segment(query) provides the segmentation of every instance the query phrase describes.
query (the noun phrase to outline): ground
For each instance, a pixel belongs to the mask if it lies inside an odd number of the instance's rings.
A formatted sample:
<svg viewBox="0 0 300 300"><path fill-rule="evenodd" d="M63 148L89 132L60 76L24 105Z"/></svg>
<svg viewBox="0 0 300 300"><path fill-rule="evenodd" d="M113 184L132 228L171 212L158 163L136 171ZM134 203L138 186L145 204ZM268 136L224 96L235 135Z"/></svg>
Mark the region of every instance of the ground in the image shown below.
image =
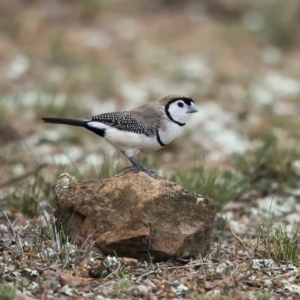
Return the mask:
<svg viewBox="0 0 300 300"><path fill-rule="evenodd" d="M40 299L109 298L163 299L167 298L216 299L261 299L298 298L300 293L299 269L300 161L299 136L300 114L300 71L299 67L300 5L297 1L211 1L131 1L85 0L26 1L0 2L0 164L1 234L0 291L10 299L28 297ZM92 134L79 129L43 124L40 117L58 117L81 118L104 112L128 109L173 93L179 93L192 97L200 110L193 115L183 134L166 149L138 158L162 175L188 189L215 199L218 209L211 252L207 256L187 261L177 261L156 263L104 256L91 248L88 240L84 248L76 248L51 226L54 207L54 186L59 173L67 172L81 179L96 179L115 175L128 163L114 148Z"/></svg>

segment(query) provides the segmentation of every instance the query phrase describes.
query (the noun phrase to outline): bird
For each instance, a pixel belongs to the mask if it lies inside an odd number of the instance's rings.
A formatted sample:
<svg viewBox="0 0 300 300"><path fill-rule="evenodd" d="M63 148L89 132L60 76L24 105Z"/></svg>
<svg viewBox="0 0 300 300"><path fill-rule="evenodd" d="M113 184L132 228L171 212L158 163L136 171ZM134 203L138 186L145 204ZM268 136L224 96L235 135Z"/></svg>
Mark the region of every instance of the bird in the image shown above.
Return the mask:
<svg viewBox="0 0 300 300"><path fill-rule="evenodd" d="M142 171L154 178L157 178L157 173L143 166L133 157L140 152L149 153L161 149L178 137L182 131L191 114L197 112L198 109L192 98L176 94L172 94L164 97L158 101L147 103L135 108L125 111L110 112L91 116L86 120L46 117L41 119L46 123L61 124L81 127L85 128L103 138L108 142L120 150L129 160L133 165L127 168L134 168L138 171Z"/></svg>

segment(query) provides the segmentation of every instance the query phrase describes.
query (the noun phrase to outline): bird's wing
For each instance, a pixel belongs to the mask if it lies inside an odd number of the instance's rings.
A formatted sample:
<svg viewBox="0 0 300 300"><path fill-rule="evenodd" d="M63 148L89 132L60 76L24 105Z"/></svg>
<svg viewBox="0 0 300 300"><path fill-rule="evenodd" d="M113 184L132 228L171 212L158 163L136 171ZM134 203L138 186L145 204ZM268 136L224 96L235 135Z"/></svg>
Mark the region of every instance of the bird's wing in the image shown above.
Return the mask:
<svg viewBox="0 0 300 300"><path fill-rule="evenodd" d="M89 120L95 122L99 122L121 130L132 132L139 134L144 134L150 136L155 134L157 128L151 124L145 124L142 119L138 114L131 112L123 111L125 112L114 112L97 115L90 117Z"/></svg>

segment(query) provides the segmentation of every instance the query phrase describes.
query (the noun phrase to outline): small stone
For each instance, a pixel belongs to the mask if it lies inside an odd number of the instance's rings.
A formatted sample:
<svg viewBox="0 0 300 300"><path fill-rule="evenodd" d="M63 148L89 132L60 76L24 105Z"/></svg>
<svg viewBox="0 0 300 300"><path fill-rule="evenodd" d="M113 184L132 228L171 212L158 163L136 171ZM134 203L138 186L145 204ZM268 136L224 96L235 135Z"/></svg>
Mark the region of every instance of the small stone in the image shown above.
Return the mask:
<svg viewBox="0 0 300 300"><path fill-rule="evenodd" d="M147 286L143 285L137 285L132 288L132 295L135 297L142 297L147 296L149 292L149 288Z"/></svg>
<svg viewBox="0 0 300 300"><path fill-rule="evenodd" d="M138 261L137 259L124 257L123 259L122 257L122 260L123 264L128 265L132 267L137 267L139 262Z"/></svg>
<svg viewBox="0 0 300 300"><path fill-rule="evenodd" d="M67 285L71 287L74 287L79 285L83 283L84 281L84 279L79 278L63 272L62 271L59 275L59 279L62 286L66 286Z"/></svg>

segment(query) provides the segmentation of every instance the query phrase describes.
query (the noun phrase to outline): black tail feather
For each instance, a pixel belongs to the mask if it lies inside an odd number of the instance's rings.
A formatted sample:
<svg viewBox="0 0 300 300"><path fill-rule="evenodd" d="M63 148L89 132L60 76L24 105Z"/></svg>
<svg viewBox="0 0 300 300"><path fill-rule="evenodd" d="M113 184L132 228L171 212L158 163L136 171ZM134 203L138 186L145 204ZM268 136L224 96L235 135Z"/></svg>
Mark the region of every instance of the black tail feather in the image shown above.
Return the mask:
<svg viewBox="0 0 300 300"><path fill-rule="evenodd" d="M58 118L42 118L42 120L46 123L58 124L62 124L74 126L83 127L89 130L102 137L106 136L105 135L105 128L101 129L102 128L96 128L88 126L87 125L89 121L85 121L72 119Z"/></svg>
<svg viewBox="0 0 300 300"><path fill-rule="evenodd" d="M73 119L57 118L42 118L42 119L45 123L62 124L81 127L86 127L86 125L87 121L77 120Z"/></svg>

